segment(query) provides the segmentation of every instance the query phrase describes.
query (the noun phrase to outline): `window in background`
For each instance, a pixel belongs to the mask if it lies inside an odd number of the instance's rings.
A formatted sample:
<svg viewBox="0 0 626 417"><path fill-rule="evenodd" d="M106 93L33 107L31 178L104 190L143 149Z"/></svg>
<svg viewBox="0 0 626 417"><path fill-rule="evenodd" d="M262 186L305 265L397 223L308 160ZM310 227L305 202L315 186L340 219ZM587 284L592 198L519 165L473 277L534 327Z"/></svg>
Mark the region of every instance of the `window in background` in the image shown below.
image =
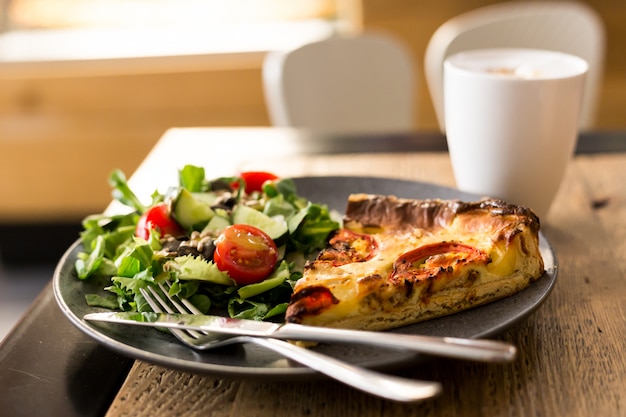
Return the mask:
<svg viewBox="0 0 626 417"><path fill-rule="evenodd" d="M22 62L174 55L265 51L290 47L326 36L336 31L354 30L357 26L359 0L0 0L3 18L0 39L0 62Z"/></svg>
<svg viewBox="0 0 626 417"><path fill-rule="evenodd" d="M334 19L337 8L334 0L145 0L1 0L7 15L7 29L42 28L94 27L157 27L218 25L311 19Z"/></svg>
<svg viewBox="0 0 626 417"><path fill-rule="evenodd" d="M0 62L31 62L159 56L222 54L265 51L292 47L330 35L334 32L359 30L359 0L0 0L2 21L0 31Z"/></svg>

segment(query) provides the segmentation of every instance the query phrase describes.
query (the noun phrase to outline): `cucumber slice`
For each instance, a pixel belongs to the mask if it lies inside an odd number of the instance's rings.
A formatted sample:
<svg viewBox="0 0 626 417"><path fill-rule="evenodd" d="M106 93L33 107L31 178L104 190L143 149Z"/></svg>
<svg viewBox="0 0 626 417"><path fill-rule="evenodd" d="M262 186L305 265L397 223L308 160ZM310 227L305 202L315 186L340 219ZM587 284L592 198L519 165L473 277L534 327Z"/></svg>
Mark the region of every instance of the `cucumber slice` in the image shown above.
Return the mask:
<svg viewBox="0 0 626 417"><path fill-rule="evenodd" d="M200 202L209 206L210 206L214 205L218 197L216 193L212 192L191 192L191 194L194 198Z"/></svg>
<svg viewBox="0 0 626 417"><path fill-rule="evenodd" d="M281 218L276 218L270 217L259 211L253 208L241 205L237 205L233 211L233 224L247 224L258 228L265 232L269 237L276 241L287 233L288 231L287 223Z"/></svg>
<svg viewBox="0 0 626 417"><path fill-rule="evenodd" d="M219 215L215 215L207 224L202 231L203 233L208 232L217 235L224 229L230 225L230 221L226 218Z"/></svg>
<svg viewBox="0 0 626 417"><path fill-rule="evenodd" d="M178 223L185 228L190 229L195 229L204 227L215 215L215 213L206 200L206 198L197 197L186 189L182 188L179 192L173 204L173 216Z"/></svg>

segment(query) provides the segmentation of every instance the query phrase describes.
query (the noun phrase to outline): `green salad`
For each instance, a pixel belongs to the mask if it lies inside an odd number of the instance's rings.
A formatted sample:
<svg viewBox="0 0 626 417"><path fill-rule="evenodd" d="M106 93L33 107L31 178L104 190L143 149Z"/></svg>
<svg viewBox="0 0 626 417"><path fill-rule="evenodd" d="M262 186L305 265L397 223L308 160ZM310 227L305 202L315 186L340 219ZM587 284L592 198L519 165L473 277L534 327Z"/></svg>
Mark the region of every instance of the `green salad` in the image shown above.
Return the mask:
<svg viewBox="0 0 626 417"><path fill-rule="evenodd" d="M109 178L114 198L130 208L126 214L92 215L84 219L81 235L82 249L75 262L76 274L80 280L105 279L104 292L86 295L88 305L124 311L152 311L139 290L168 280L171 284L170 294L188 298L201 312L255 320L278 319L286 311L295 283L302 275L304 262L324 247L331 232L342 226L340 216L330 212L327 206L309 201L298 195L294 181L265 172L245 172L238 176L207 179L203 167L188 165L179 170L179 184L164 193L154 192L148 205L143 204L130 188L123 173L116 169Z"/></svg>

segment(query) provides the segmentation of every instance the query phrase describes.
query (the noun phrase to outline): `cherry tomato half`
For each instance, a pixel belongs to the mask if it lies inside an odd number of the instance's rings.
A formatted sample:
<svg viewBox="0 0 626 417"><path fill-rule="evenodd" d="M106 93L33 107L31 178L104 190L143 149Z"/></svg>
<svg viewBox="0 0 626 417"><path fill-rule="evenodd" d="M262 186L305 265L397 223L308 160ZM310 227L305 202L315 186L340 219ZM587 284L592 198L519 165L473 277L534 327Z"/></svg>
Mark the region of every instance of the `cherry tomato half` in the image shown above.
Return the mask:
<svg viewBox="0 0 626 417"><path fill-rule="evenodd" d="M161 236L169 235L176 236L180 236L185 233L184 229L171 217L169 208L167 203L160 203L152 207L141 216L136 227L135 235L146 240L149 239L150 232L153 228L160 232Z"/></svg>
<svg viewBox="0 0 626 417"><path fill-rule="evenodd" d="M256 227L244 224L236 224L225 228L215 242L214 261L219 270L226 272L239 285L246 285L262 281L272 273L277 262L278 250L273 240L264 232Z"/></svg>
<svg viewBox="0 0 626 417"><path fill-rule="evenodd" d="M262 191L263 184L267 181L278 179L278 177L272 173L261 171L251 171L247 172L244 172L239 175L244 180L246 184L245 188L245 192L249 194L255 191Z"/></svg>

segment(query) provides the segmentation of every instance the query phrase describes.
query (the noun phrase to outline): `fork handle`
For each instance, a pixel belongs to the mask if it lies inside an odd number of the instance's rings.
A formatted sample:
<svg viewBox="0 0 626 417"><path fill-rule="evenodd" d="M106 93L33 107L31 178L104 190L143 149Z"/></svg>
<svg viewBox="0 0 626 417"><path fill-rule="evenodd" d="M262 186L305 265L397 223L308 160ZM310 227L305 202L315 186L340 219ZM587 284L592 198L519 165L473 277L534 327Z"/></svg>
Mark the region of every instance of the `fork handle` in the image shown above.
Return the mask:
<svg viewBox="0 0 626 417"><path fill-rule="evenodd" d="M280 340L268 338L244 337L247 342L263 346L297 362L348 385L374 395L395 401L406 402L414 402L430 398L440 393L441 385L437 382L413 380L389 375L352 365L308 349Z"/></svg>
<svg viewBox="0 0 626 417"><path fill-rule="evenodd" d="M494 340L427 336L376 332L300 325L288 323L273 333L272 337L278 337L282 339L301 340L361 344L386 348L406 350L439 356L488 362L503 362L513 360L516 354L516 348L512 344Z"/></svg>

